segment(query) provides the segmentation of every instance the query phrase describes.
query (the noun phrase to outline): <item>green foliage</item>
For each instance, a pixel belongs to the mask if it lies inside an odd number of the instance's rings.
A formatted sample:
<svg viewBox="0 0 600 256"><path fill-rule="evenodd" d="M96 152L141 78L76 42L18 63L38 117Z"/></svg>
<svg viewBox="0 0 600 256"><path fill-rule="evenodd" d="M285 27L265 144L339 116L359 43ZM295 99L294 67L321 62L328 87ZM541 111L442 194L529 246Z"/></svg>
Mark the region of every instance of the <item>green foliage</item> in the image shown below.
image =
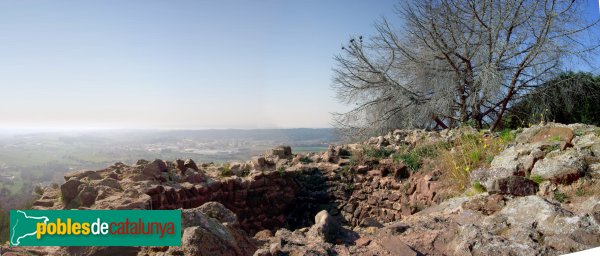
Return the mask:
<svg viewBox="0 0 600 256"><path fill-rule="evenodd" d="M502 151L508 143L514 140L514 133L508 130L504 130L499 133L497 137L484 136L484 133L473 133L464 135L454 141L452 150L449 148L445 150L440 150L437 160L440 169L447 170L454 186L457 191L463 191L471 186L469 179L470 172L478 168L484 167L492 162L495 155Z"/></svg>
<svg viewBox="0 0 600 256"><path fill-rule="evenodd" d="M535 175L531 176L528 178L538 184L542 183L544 180L544 178L538 175Z"/></svg>
<svg viewBox="0 0 600 256"><path fill-rule="evenodd" d="M547 141L552 142L561 142L562 140L561 136L559 135L554 135L547 139Z"/></svg>
<svg viewBox="0 0 600 256"><path fill-rule="evenodd" d="M365 155L366 156L371 158L380 159L387 157L389 157L394 151L393 149L389 149L383 148L379 149L375 148L367 148L364 153Z"/></svg>
<svg viewBox="0 0 600 256"><path fill-rule="evenodd" d="M307 156L303 156L299 159L300 163L305 164L311 163L313 162L312 159Z"/></svg>
<svg viewBox="0 0 600 256"><path fill-rule="evenodd" d="M490 165L492 162L494 158L494 156L492 155L488 155L485 160L486 164Z"/></svg>
<svg viewBox="0 0 600 256"><path fill-rule="evenodd" d="M581 187L580 187L576 189L576 196L583 196L585 193L584 189Z"/></svg>
<svg viewBox="0 0 600 256"><path fill-rule="evenodd" d="M485 187L484 187L477 181L473 183L472 183L470 188L465 191L465 195L468 196L473 196L479 194L480 194L486 191Z"/></svg>
<svg viewBox="0 0 600 256"><path fill-rule="evenodd" d="M523 127L529 124L539 123L541 121L551 121L563 123L583 123L587 124L600 125L600 103L600 76L596 76L590 73L578 72L580 73L566 72L547 82L541 86L531 91L521 100L512 106L509 113L504 120L505 125L509 127Z"/></svg>
<svg viewBox="0 0 600 256"><path fill-rule="evenodd" d="M228 177L233 175L233 173L231 169L231 167L229 163L224 163L226 164L223 164L220 175L222 177Z"/></svg>
<svg viewBox="0 0 600 256"><path fill-rule="evenodd" d="M393 158L395 162L401 162L407 166L411 171L415 171L421 168L422 164L422 160L426 158L430 158L431 159L437 157L440 149L445 149L450 147L450 144L446 143L437 143L439 144L422 145L418 146L411 150L402 153L396 154Z"/></svg>
<svg viewBox="0 0 600 256"><path fill-rule="evenodd" d="M474 190L475 191L479 193L482 193L486 191L485 187L482 186L479 181L475 181L472 185L472 186Z"/></svg>
<svg viewBox="0 0 600 256"><path fill-rule="evenodd" d="M566 201L568 198L568 196L564 193L563 193L558 190L557 189L554 193L554 199L562 203Z"/></svg>
<svg viewBox="0 0 600 256"><path fill-rule="evenodd" d="M414 171L418 170L421 166L421 159L418 155L413 153L414 152L408 152L410 153L405 153L399 154L394 157L395 162L401 162L405 165L412 171Z"/></svg>
<svg viewBox="0 0 600 256"><path fill-rule="evenodd" d="M341 174L345 176L349 176L352 175L352 170L350 166L351 165L346 165L342 167L341 168Z"/></svg>
<svg viewBox="0 0 600 256"><path fill-rule="evenodd" d="M544 152L549 153L547 152L551 152L557 150L561 149L559 144L553 144L555 145L551 145L545 146L542 148Z"/></svg>
<svg viewBox="0 0 600 256"><path fill-rule="evenodd" d="M502 143L506 144L510 142L514 141L515 137L515 133L514 133L509 129L504 129L498 133L498 135Z"/></svg>
<svg viewBox="0 0 600 256"><path fill-rule="evenodd" d="M277 170L276 170L280 176L283 176L285 174L286 168L283 166L279 166L281 167L277 168Z"/></svg>

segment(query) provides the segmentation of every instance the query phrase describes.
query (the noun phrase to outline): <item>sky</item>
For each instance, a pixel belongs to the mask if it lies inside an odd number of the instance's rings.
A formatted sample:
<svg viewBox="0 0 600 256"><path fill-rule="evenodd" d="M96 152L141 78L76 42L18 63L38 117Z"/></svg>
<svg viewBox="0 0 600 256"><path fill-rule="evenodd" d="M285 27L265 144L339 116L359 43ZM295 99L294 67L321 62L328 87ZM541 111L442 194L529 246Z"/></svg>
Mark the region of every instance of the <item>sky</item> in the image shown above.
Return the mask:
<svg viewBox="0 0 600 256"><path fill-rule="evenodd" d="M333 58L340 50L341 45L353 35L373 35L373 22L383 16L393 17L394 0L314 0L290 1L268 0L255 1L117 0L93 1L14 1L0 0L0 128L25 128L30 129L53 128L123 128L175 129L331 127L331 113L349 109L337 101L331 89ZM589 1L591 15L597 15L597 2Z"/></svg>

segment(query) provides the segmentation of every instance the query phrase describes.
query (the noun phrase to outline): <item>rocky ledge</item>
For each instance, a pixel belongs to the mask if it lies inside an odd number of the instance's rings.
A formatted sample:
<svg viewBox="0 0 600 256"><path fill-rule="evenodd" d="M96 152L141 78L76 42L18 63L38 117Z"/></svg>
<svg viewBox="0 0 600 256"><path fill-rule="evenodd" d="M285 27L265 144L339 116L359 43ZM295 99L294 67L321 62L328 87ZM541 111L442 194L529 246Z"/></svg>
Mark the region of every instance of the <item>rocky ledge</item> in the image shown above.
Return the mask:
<svg viewBox="0 0 600 256"><path fill-rule="evenodd" d="M448 170L424 167L416 170L411 165L392 157L402 148L416 148L421 145L452 142L466 135L476 134L484 139L499 135L465 128L443 131L397 130L384 136L372 138L361 144L332 146L324 153L292 154L291 147L281 146L243 163L214 164L210 163L197 164L191 160L161 161L139 161L132 166L118 163L99 171L80 171L67 174L63 185L44 188L42 197L34 203L34 209L183 209L183 241L181 247L85 247L26 249L29 254L130 255L430 255L557 255L600 246L600 129L595 126L546 124L515 131L516 140L506 145L489 163L478 169L470 171L469 182L474 186L465 193L456 190ZM371 149L386 153L358 161L352 157Z"/></svg>

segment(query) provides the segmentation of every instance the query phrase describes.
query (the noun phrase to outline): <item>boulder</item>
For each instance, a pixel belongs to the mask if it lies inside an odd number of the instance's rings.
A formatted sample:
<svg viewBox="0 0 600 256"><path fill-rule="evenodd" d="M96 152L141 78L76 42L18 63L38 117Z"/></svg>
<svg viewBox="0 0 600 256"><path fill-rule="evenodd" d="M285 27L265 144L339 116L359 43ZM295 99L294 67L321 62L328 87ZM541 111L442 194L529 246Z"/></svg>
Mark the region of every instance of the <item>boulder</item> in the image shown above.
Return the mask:
<svg viewBox="0 0 600 256"><path fill-rule="evenodd" d="M491 168L498 168L507 169L508 171L517 172L519 165L519 151L516 146L507 148L494 157L490 165Z"/></svg>
<svg viewBox="0 0 600 256"><path fill-rule="evenodd" d="M462 208L466 209L480 212L486 215L490 215L502 209L505 205L504 196L499 194L490 195L480 194L482 195L474 196L471 200L467 201L462 204ZM468 219L473 219L472 217Z"/></svg>
<svg viewBox="0 0 600 256"><path fill-rule="evenodd" d="M419 254L411 248L398 238L393 236L389 236L380 239L377 242L381 244L391 255L413 256L415 256Z"/></svg>
<svg viewBox="0 0 600 256"><path fill-rule="evenodd" d="M590 150L592 151L593 156L600 158L600 142L596 143L594 143L594 144L590 146Z"/></svg>
<svg viewBox="0 0 600 256"><path fill-rule="evenodd" d="M253 157L252 159L252 163L253 167L254 168L258 170L261 170L266 167L267 167L267 162L265 157L261 156L257 157Z"/></svg>
<svg viewBox="0 0 600 256"><path fill-rule="evenodd" d="M70 179L60 186L61 193L62 197L62 199L65 203L69 203L70 202L75 198L76 198L79 193L79 189L78 191L79 186L83 184L83 183L78 180L74 179Z"/></svg>
<svg viewBox="0 0 600 256"><path fill-rule="evenodd" d="M54 200L50 199L51 200L37 200L31 205L34 206L41 207L45 208L54 206Z"/></svg>
<svg viewBox="0 0 600 256"><path fill-rule="evenodd" d="M153 162L143 165L142 172L144 175L152 177L157 177L163 174L162 173L162 172L166 172L168 170L167 166L165 162L159 159L155 159Z"/></svg>
<svg viewBox="0 0 600 256"><path fill-rule="evenodd" d="M95 202L97 195L98 197L98 193L97 191L94 187L83 184L82 184L79 189L80 191L76 198L76 200L79 204L79 205L84 207L88 207L92 206Z"/></svg>
<svg viewBox="0 0 600 256"><path fill-rule="evenodd" d="M199 169L195 162L191 159L186 159L184 163L184 167L187 169L192 169L194 170L199 171Z"/></svg>
<svg viewBox="0 0 600 256"><path fill-rule="evenodd" d="M336 239L340 237L341 233L341 227L337 220L329 214L325 209L316 214L315 219L315 223L308 232L309 239L318 240L322 240L326 242L333 243Z"/></svg>
<svg viewBox="0 0 600 256"><path fill-rule="evenodd" d="M584 174L585 162L581 156L575 150L571 149L561 154L551 157L547 157L536 162L531 172L531 176L537 176L560 183L569 183L577 179Z"/></svg>
<svg viewBox="0 0 600 256"><path fill-rule="evenodd" d="M67 173L64 177L65 181L67 181L72 178L74 178L80 180L86 177L90 180L95 180L102 179L102 176L95 171L87 170L79 170L81 171L76 171Z"/></svg>
<svg viewBox="0 0 600 256"><path fill-rule="evenodd" d="M182 172L186 172L184 171L188 169L185 166L185 161L181 159L178 159L174 161L173 164L175 167L176 168L180 170Z"/></svg>
<svg viewBox="0 0 600 256"><path fill-rule="evenodd" d="M235 214L220 203L216 202L208 202L195 209L207 216L215 219L222 223L228 223L235 224L238 222L237 217Z"/></svg>
<svg viewBox="0 0 600 256"><path fill-rule="evenodd" d="M242 252L234 238L223 225L212 220L207 222L206 225L189 227L184 229L182 236L181 245L181 249L170 249L171 255L179 255L178 253L185 255L211 256L246 255L250 255Z"/></svg>
<svg viewBox="0 0 600 256"><path fill-rule="evenodd" d="M292 151L290 146L282 145L271 150L271 154L269 155L275 156L281 159L291 159L292 157Z"/></svg>
<svg viewBox="0 0 600 256"><path fill-rule="evenodd" d="M331 163L336 163L338 162L340 158L337 153L334 146L332 145L330 145L323 155L322 158L324 161Z"/></svg>
<svg viewBox="0 0 600 256"><path fill-rule="evenodd" d="M149 163L149 161L144 159L140 159L136 161L135 165L142 166L140 165L145 165Z"/></svg>
<svg viewBox="0 0 600 256"><path fill-rule="evenodd" d="M575 135L572 129L565 127L556 127L548 126L542 128L533 136L529 138L528 143L555 141L555 140L559 142L571 143Z"/></svg>
<svg viewBox="0 0 600 256"><path fill-rule="evenodd" d="M510 176L494 180L493 185L487 190L491 194L497 193L500 194L508 194L516 196L522 196L533 195L537 193L538 189L538 184L526 178L519 176Z"/></svg>
<svg viewBox="0 0 600 256"><path fill-rule="evenodd" d="M582 224L581 219L570 212L536 195L519 197L507 202L506 206L498 213L497 219L502 219L512 228L519 228L530 229L534 227L540 232L545 235L569 234L575 232Z"/></svg>
<svg viewBox="0 0 600 256"><path fill-rule="evenodd" d="M187 169L184 175L184 180L190 183L194 184L198 184L206 181L207 179L205 174L200 171L196 171L190 168L188 169Z"/></svg>
<svg viewBox="0 0 600 256"><path fill-rule="evenodd" d="M515 170L499 167L494 168L481 168L473 170L470 174L470 180L471 184L478 182L489 191L497 180L513 176L515 175Z"/></svg>
<svg viewBox="0 0 600 256"><path fill-rule="evenodd" d="M371 227L382 228L383 226L381 223L374 218L372 217L366 217L361 221L359 225L362 227Z"/></svg>
<svg viewBox="0 0 600 256"><path fill-rule="evenodd" d="M116 180L112 178L106 178L104 179L103 179L99 182L96 184L99 185L105 186L119 190L122 190L122 188L119 182Z"/></svg>

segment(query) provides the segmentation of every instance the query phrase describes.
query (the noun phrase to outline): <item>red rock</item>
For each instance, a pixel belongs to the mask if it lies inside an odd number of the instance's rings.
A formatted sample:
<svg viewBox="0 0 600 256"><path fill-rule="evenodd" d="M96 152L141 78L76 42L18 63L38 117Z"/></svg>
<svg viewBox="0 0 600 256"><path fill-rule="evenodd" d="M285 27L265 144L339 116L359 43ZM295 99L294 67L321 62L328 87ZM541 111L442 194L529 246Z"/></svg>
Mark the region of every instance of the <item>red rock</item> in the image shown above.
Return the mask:
<svg viewBox="0 0 600 256"><path fill-rule="evenodd" d="M371 239L366 237L362 237L360 238L355 241L355 245L360 247L361 246L366 246L373 240Z"/></svg>
<svg viewBox="0 0 600 256"><path fill-rule="evenodd" d="M392 236L388 237L385 237L379 240L378 242L387 250L393 255L412 256L418 256L417 252L416 252L397 237L393 237Z"/></svg>
<svg viewBox="0 0 600 256"><path fill-rule="evenodd" d="M560 141L565 142L570 144L575 135L573 131L569 128L563 127L544 127L534 136L530 138L528 142L531 143L550 140L557 137Z"/></svg>

